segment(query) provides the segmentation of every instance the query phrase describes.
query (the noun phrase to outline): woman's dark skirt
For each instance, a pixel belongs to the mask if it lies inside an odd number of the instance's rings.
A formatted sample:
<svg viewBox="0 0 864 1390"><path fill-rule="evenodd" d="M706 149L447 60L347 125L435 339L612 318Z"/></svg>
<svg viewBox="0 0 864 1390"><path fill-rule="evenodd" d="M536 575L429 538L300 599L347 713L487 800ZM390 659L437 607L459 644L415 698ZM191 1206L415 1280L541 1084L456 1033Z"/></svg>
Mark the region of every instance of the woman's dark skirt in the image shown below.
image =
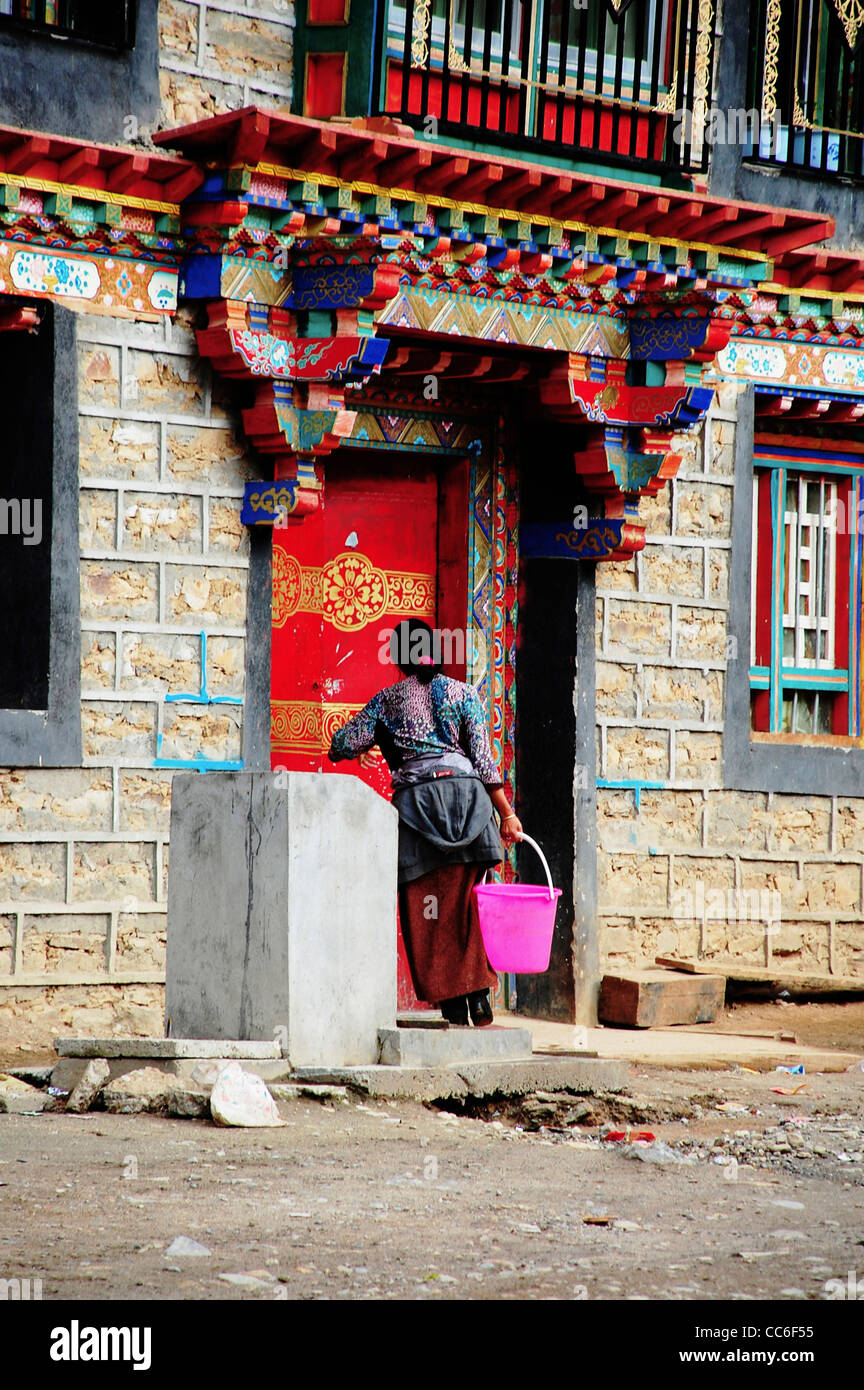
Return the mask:
<svg viewBox="0 0 864 1390"><path fill-rule="evenodd" d="M399 905L401 929L417 998L433 1003L497 985L497 977L488 962L477 922L473 889L488 868L498 864L504 855L489 795L477 777L451 776L420 782L398 789L393 798L399 812Z"/></svg>

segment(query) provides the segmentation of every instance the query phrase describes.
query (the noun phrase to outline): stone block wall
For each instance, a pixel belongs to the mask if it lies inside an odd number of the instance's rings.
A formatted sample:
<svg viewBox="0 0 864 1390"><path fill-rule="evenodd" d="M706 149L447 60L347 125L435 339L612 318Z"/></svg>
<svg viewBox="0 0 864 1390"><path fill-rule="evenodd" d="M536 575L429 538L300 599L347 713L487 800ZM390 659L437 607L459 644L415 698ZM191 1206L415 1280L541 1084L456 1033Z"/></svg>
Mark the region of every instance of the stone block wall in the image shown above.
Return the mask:
<svg viewBox="0 0 864 1390"><path fill-rule="evenodd" d="M188 124L253 104L274 108L290 106L292 96L294 0L159 0L160 83L162 102L162 125L167 128Z"/></svg>
<svg viewBox="0 0 864 1390"><path fill-rule="evenodd" d="M147 324L85 314L79 317L80 525L83 768L0 770L0 1046L45 1046L54 1031L161 1033L170 796L174 769L199 761L236 766L242 757L248 534L238 521L244 481L251 475L236 419L198 357L190 314L182 310L174 323Z"/></svg>
<svg viewBox="0 0 864 1390"><path fill-rule="evenodd" d="M685 456L677 478L639 509L647 530L646 547L625 565L606 562L597 566L598 894L601 956L605 969L652 962L657 953L704 959L735 957L750 964L782 963L787 969L864 975L864 798L734 791L723 786L723 709L727 662L738 657L727 634L737 382L723 383L701 435Z"/></svg>

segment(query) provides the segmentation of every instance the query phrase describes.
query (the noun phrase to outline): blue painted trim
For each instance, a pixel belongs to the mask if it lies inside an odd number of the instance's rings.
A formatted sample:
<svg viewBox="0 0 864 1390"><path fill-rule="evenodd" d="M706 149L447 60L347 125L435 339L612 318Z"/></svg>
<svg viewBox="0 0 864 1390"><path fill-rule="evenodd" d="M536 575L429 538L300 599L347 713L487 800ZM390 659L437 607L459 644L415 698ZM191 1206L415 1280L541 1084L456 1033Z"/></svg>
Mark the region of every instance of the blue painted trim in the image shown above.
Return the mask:
<svg viewBox="0 0 864 1390"><path fill-rule="evenodd" d="M809 682L814 682L820 685L827 684L841 684L845 686L848 682L849 673L847 669L837 668L797 668L784 665L782 669L782 680L785 685L799 685Z"/></svg>
<svg viewBox="0 0 864 1390"><path fill-rule="evenodd" d="M778 467L770 476L772 536L771 651L769 732L782 732L782 690L783 602L785 583L785 535L784 524L786 481L786 470Z"/></svg>
<svg viewBox="0 0 864 1390"><path fill-rule="evenodd" d="M181 297L190 298L221 298L222 256L212 254L199 254L186 257L181 266L178 285L178 292Z"/></svg>
<svg viewBox="0 0 864 1390"><path fill-rule="evenodd" d="M766 452L758 448L754 453L754 465L758 467L786 467L790 462L801 468L809 466L806 461L813 460L812 466L817 467L822 471L864 472L864 456L858 454L852 455L837 451L830 452L817 450L789 449L778 447ZM834 461L840 464L853 466L833 469Z"/></svg>
<svg viewBox="0 0 864 1390"><path fill-rule="evenodd" d="M243 697L213 697L208 694L206 661L207 653L207 634L203 629L200 633L201 645L201 684L199 693L195 695L182 693L178 694L170 694L165 696L165 703L178 702L208 704L222 704L243 705Z"/></svg>
<svg viewBox="0 0 864 1390"><path fill-rule="evenodd" d="M165 703L184 703L204 705L227 705L242 706L244 702L242 697L218 697L209 695L207 684L207 634L203 629L200 633L201 649L201 685L198 695L183 693L165 695ZM243 760L211 760L201 756L190 759L168 759L160 757L164 734L160 732L157 737L156 756L152 764L156 768L184 769L202 772L220 770L241 770L244 765Z"/></svg>
<svg viewBox="0 0 864 1390"><path fill-rule="evenodd" d="M780 396L787 396L791 394L801 399L824 399L827 395L833 401L844 401L856 403L860 403L860 396L854 392L834 390L830 387L820 388L811 388L795 385L791 387L787 384L777 386L756 382L755 387L757 395Z"/></svg>
<svg viewBox="0 0 864 1390"><path fill-rule="evenodd" d="M236 761L230 761L210 760L205 758L185 760L179 759L164 759L157 757L152 764L154 768L191 770L200 772L234 770L242 770L244 765L242 760Z"/></svg>

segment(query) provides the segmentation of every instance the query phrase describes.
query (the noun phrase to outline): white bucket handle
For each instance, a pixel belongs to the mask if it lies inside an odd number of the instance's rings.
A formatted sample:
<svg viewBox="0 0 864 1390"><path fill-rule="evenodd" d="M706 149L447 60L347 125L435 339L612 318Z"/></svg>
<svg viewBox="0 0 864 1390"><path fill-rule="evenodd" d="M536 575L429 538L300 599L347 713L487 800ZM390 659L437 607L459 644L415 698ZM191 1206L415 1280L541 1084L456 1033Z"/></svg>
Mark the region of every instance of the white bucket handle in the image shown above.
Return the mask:
<svg viewBox="0 0 864 1390"><path fill-rule="evenodd" d="M549 891L549 899L552 900L554 896L554 890L550 870L546 859L539 845L529 836L523 832L518 842L527 842L535 851L539 857L543 866L546 875Z"/></svg>
<svg viewBox="0 0 864 1390"><path fill-rule="evenodd" d="M547 861L539 845L529 836L523 832L518 842L526 842L531 845L540 858L546 875L548 885L550 902L554 897L554 889L552 881L551 874ZM488 882L490 871L486 870L483 875L482 882L484 884Z"/></svg>

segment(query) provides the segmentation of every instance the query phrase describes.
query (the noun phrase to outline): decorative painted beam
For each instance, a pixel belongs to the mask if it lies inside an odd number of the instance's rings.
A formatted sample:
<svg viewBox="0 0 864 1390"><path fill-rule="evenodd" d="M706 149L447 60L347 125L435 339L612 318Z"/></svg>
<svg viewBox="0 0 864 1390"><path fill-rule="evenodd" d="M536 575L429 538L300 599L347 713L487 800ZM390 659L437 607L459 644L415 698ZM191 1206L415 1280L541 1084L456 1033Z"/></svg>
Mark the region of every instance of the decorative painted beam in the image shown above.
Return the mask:
<svg viewBox="0 0 864 1390"><path fill-rule="evenodd" d="M593 561L608 559L627 559L645 546L645 532L643 527L623 519L591 518L584 527L574 528L570 522L541 524L523 523L519 530L520 555L527 558Z"/></svg>
<svg viewBox="0 0 864 1390"><path fill-rule="evenodd" d="M304 515L317 509L320 494L312 489L302 487L302 479L284 479L272 482L260 481L246 483L241 511L241 522L246 525L280 525L287 519Z"/></svg>

